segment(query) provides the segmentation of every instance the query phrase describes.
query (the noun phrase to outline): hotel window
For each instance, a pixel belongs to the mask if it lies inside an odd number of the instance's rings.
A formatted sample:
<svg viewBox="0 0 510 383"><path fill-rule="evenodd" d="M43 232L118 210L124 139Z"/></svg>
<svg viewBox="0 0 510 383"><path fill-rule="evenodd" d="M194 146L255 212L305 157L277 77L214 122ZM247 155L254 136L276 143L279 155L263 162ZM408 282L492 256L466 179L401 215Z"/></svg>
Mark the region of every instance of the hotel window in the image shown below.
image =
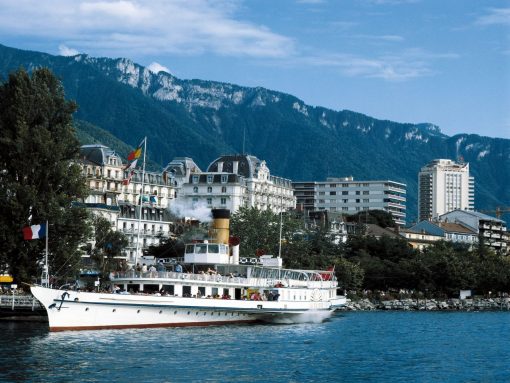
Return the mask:
<svg viewBox="0 0 510 383"><path fill-rule="evenodd" d="M228 175L222 175L221 178L221 183L227 183L228 181Z"/></svg>
<svg viewBox="0 0 510 383"><path fill-rule="evenodd" d="M193 183L196 184L199 182L199 176L197 175L193 175L192 180Z"/></svg>
<svg viewBox="0 0 510 383"><path fill-rule="evenodd" d="M198 188L196 185L194 188L193 186L193 191L194 193L198 193Z"/></svg>
<svg viewBox="0 0 510 383"><path fill-rule="evenodd" d="M207 175L207 183L212 183L213 181L213 175Z"/></svg>
<svg viewBox="0 0 510 383"><path fill-rule="evenodd" d="M207 189L208 194L209 193L212 193L212 188L210 185Z"/></svg>
<svg viewBox="0 0 510 383"><path fill-rule="evenodd" d="M226 193L227 191L227 189L224 185L221 189L222 194L223 193Z"/></svg>
<svg viewBox="0 0 510 383"><path fill-rule="evenodd" d="M212 198L207 198L207 203L208 205L212 205Z"/></svg>
<svg viewBox="0 0 510 383"><path fill-rule="evenodd" d="M224 197L222 197L220 201L221 205L226 205L226 198Z"/></svg>
<svg viewBox="0 0 510 383"><path fill-rule="evenodd" d="M342 191L342 195L348 195L348 191Z"/></svg>

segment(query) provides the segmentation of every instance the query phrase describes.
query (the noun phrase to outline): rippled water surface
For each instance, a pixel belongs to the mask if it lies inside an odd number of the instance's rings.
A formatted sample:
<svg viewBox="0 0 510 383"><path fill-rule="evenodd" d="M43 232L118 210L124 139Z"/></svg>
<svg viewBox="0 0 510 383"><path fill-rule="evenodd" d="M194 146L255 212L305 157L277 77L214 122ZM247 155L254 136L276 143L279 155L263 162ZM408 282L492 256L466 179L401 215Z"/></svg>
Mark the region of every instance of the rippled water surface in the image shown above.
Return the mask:
<svg viewBox="0 0 510 383"><path fill-rule="evenodd" d="M0 382L238 382L483 382L510 382L510 312L470 313L383 312L341 313L321 324L233 326L195 328L179 328L49 333L44 323L24 323L0 322Z"/></svg>

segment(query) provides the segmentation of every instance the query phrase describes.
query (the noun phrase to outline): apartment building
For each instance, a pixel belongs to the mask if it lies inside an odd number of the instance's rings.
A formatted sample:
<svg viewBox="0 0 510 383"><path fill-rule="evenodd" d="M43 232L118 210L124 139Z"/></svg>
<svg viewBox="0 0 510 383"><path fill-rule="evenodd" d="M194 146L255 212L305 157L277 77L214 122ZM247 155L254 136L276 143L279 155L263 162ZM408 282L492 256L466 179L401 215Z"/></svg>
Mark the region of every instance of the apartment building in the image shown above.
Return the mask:
<svg viewBox="0 0 510 383"><path fill-rule="evenodd" d="M401 183L389 180L369 181L359 181L350 176L344 178L328 178L324 181L302 182L293 182L294 191L297 201L298 210L304 209L305 213L315 210L326 210L332 212L338 212L349 215L368 210L382 210L391 213L396 224L404 227L406 219L406 184Z"/></svg>

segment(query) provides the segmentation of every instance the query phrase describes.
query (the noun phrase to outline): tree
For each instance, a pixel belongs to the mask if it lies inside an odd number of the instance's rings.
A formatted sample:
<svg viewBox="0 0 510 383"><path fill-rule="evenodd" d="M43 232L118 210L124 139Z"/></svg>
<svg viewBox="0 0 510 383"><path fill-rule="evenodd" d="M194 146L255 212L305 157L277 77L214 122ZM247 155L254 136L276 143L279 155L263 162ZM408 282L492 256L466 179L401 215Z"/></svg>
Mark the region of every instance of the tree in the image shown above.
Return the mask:
<svg viewBox="0 0 510 383"><path fill-rule="evenodd" d="M30 76L25 70L21 69L9 76L8 81L0 85L0 184L0 269L10 272L17 282L29 281L40 273L45 244L45 240L24 241L20 230L27 225L49 222L49 252L50 270L62 277L74 274L79 265L81 253L79 246L89 234L86 218L88 214L82 208L72 207L72 201L86 196L87 192L80 166L75 162L79 153L79 144L75 136L72 121L72 114L76 109L75 103L65 100L62 84L48 69L37 69Z"/></svg>
<svg viewBox="0 0 510 383"><path fill-rule="evenodd" d="M367 224L375 224L383 228L390 227L394 227L395 223L392 214L388 212L381 210L366 210L346 217L346 222L355 222Z"/></svg>
<svg viewBox="0 0 510 383"><path fill-rule="evenodd" d="M101 278L105 279L111 271L119 270L119 259L122 255L122 251L128 244L128 240L125 235L117 231L113 231L110 223L106 218L99 216L94 216L92 220L94 229L94 238L95 242L92 250L91 257L94 261L98 270L101 274Z"/></svg>

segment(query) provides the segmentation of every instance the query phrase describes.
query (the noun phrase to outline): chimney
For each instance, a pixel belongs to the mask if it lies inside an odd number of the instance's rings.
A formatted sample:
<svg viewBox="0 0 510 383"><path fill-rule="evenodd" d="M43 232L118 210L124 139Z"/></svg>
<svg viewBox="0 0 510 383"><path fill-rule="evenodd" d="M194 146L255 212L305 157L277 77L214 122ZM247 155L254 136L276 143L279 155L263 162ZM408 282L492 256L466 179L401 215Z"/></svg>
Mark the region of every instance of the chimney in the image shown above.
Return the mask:
<svg viewBox="0 0 510 383"><path fill-rule="evenodd" d="M223 163L224 162L220 161L217 164L217 172L219 173L223 172Z"/></svg>
<svg viewBox="0 0 510 383"><path fill-rule="evenodd" d="M235 174L239 173L238 172L238 166L239 162L237 161L233 161L233 169L232 173Z"/></svg>
<svg viewBox="0 0 510 383"><path fill-rule="evenodd" d="M215 242L225 244L229 244L229 226L230 210L226 209L212 209L213 220L210 228L209 235Z"/></svg>

